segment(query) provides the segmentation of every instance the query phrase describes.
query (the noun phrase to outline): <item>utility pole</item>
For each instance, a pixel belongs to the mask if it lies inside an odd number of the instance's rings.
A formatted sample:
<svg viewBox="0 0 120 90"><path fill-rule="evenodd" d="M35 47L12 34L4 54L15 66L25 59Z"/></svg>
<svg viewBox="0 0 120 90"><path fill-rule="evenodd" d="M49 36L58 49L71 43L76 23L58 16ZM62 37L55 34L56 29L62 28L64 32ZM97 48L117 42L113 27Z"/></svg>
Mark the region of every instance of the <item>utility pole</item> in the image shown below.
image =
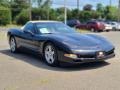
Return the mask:
<svg viewBox="0 0 120 90"><path fill-rule="evenodd" d="M67 24L67 7L66 6L67 0L64 0L64 23Z"/></svg>
<svg viewBox="0 0 120 90"><path fill-rule="evenodd" d="M110 0L110 6L112 6L112 1Z"/></svg>
<svg viewBox="0 0 120 90"><path fill-rule="evenodd" d="M79 19L79 0L77 0L77 9L78 13L76 14L78 14L77 18Z"/></svg>
<svg viewBox="0 0 120 90"><path fill-rule="evenodd" d="M119 0L118 4L118 8L120 11L120 0Z"/></svg>
<svg viewBox="0 0 120 90"><path fill-rule="evenodd" d="M77 0L77 8L79 11L79 0Z"/></svg>
<svg viewBox="0 0 120 90"><path fill-rule="evenodd" d="M47 20L49 20L50 10L49 6L48 8L47 13Z"/></svg>
<svg viewBox="0 0 120 90"><path fill-rule="evenodd" d="M120 15L119 17L120 13L120 0L119 0L118 5L118 22L120 22Z"/></svg>
<svg viewBox="0 0 120 90"><path fill-rule="evenodd" d="M51 0L49 0L48 2L47 9L48 7L47 14L47 20L51 19L50 18L50 7L49 7L51 3Z"/></svg>
<svg viewBox="0 0 120 90"><path fill-rule="evenodd" d="M29 0L29 20L32 20L31 12L32 10L31 11L32 7L31 4L31 0Z"/></svg>
<svg viewBox="0 0 120 90"><path fill-rule="evenodd" d="M10 10L10 24L12 24L12 7ZM13 1L11 0L9 1L10 5Z"/></svg>

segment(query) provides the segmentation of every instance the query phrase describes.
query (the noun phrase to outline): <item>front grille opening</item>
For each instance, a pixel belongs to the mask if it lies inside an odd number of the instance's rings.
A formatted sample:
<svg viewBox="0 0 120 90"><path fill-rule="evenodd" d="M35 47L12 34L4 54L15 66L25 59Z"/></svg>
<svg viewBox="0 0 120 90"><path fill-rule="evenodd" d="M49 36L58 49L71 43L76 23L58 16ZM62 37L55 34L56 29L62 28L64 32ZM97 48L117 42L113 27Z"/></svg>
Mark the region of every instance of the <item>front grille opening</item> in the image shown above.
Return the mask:
<svg viewBox="0 0 120 90"><path fill-rule="evenodd" d="M95 58L95 55L93 55L87 54L89 55L84 55L78 54L78 56L77 54L78 58Z"/></svg>

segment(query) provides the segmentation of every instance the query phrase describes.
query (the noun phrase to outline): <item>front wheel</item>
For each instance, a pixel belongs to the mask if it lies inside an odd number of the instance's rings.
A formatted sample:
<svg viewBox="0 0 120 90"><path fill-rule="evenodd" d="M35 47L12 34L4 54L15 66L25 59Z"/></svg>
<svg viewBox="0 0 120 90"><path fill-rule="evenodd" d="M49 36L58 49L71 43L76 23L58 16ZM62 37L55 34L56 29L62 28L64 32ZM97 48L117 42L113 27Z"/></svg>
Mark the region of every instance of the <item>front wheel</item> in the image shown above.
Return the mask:
<svg viewBox="0 0 120 90"><path fill-rule="evenodd" d="M58 64L58 57L57 50L54 46L53 44L49 43L45 46L44 51L44 58L47 64L51 66L57 66Z"/></svg>
<svg viewBox="0 0 120 90"><path fill-rule="evenodd" d="M14 37L11 37L10 40L9 45L10 43L10 48L11 52L15 53L16 51L17 53L17 46L16 41Z"/></svg>

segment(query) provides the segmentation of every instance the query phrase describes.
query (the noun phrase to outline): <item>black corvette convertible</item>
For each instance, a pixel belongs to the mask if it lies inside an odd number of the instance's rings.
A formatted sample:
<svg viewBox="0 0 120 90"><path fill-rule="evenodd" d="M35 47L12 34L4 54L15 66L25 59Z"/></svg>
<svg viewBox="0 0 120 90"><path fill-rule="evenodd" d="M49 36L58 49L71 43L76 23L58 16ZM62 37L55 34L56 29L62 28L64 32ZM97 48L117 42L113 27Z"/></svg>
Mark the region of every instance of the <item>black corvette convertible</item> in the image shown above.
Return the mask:
<svg viewBox="0 0 120 90"><path fill-rule="evenodd" d="M20 29L10 29L8 32L8 38L10 46L11 52L15 53L16 52L23 49L29 51L35 52L41 54L45 60L48 65L55 66L59 64L59 62L64 62L77 64L78 63L93 62L102 61L111 58L115 56L114 51L115 48L114 47L111 43L104 38L100 36L89 34L82 34L78 33L74 30L66 25L60 22L54 21L29 21Z"/></svg>

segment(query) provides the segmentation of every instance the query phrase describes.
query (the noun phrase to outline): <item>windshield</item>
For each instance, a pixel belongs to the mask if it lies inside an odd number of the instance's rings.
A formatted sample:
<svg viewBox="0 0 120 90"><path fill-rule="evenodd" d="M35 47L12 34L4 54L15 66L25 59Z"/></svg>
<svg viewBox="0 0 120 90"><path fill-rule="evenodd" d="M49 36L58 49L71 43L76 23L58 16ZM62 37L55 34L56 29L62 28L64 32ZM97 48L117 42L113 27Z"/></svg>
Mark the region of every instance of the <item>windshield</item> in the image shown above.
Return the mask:
<svg viewBox="0 0 120 90"><path fill-rule="evenodd" d="M76 31L68 26L60 22L50 22L46 23L36 23L37 28L39 32L43 34L52 33L75 33Z"/></svg>

